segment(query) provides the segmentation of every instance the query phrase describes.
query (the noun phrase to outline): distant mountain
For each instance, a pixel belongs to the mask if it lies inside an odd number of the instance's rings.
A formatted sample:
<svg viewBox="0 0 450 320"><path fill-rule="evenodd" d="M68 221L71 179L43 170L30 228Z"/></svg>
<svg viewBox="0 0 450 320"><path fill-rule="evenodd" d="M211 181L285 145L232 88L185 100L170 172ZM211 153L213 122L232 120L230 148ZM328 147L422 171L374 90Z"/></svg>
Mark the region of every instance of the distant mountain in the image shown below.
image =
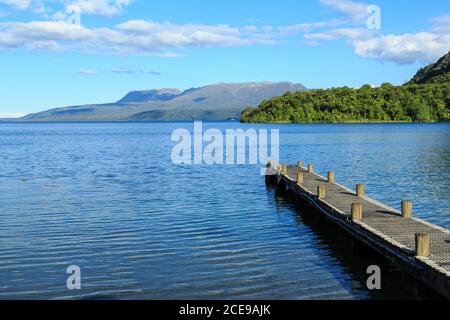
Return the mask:
<svg viewBox="0 0 450 320"><path fill-rule="evenodd" d="M409 83L410 84L440 83L450 82L450 52L449 52L435 63L429 65L419 70Z"/></svg>
<svg viewBox="0 0 450 320"><path fill-rule="evenodd" d="M177 89L161 89L157 90L139 91L134 91L130 92L124 97L116 103L129 103L138 102L161 101L168 101L179 96L182 92Z"/></svg>
<svg viewBox="0 0 450 320"><path fill-rule="evenodd" d="M182 92L176 89L159 89L144 91L132 91L115 103L95 105L72 106L54 109L29 115L16 120L25 121L157 121L181 121L204 120L216 121L234 119L239 119L241 111L249 106L255 106L268 99L289 92L306 91L304 85L285 82L274 83L270 82L260 82L262 83L217 84L196 88L192 88Z"/></svg>

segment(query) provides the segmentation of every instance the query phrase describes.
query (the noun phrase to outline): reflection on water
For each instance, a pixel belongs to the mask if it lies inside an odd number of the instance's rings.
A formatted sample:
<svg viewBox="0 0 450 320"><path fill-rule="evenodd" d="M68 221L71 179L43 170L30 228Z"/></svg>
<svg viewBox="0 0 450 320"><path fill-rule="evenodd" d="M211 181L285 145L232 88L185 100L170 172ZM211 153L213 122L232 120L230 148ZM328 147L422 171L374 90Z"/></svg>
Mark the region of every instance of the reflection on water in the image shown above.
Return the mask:
<svg viewBox="0 0 450 320"><path fill-rule="evenodd" d="M275 196L274 190L266 187L258 166L175 166L170 163L171 132L178 127L192 128L192 124L0 124L0 298L157 299L183 299L372 299L429 298L434 296L418 286L405 274L376 254L362 255L354 250L351 238L304 208L297 209L291 201ZM335 171L339 182L350 186L365 181L369 195L398 208L400 199L410 198L415 202L415 215L449 229L450 126L446 124L426 125L331 125L279 126L243 125L235 123L212 123L204 126L222 129L242 127L270 128L281 127L281 161L294 163L298 159L313 163L318 172ZM374 293L365 289L365 269L373 263L383 267L383 290ZM67 291L65 268L74 263L82 268L82 291Z"/></svg>

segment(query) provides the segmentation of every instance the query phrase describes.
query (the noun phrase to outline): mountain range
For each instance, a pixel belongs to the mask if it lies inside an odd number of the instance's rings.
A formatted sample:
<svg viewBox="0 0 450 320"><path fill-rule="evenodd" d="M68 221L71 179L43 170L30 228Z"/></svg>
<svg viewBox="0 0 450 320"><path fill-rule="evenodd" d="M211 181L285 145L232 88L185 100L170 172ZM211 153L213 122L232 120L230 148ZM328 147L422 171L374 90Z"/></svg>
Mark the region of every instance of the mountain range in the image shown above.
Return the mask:
<svg viewBox="0 0 450 320"><path fill-rule="evenodd" d="M143 91L132 91L115 103L72 106L54 109L27 115L14 121L32 121L36 122L59 121L189 121L196 120L215 121L239 119L242 110L249 106L255 106L268 99L290 92L305 91L304 85L287 82L262 82L258 83L216 84L181 91L177 89L158 89Z"/></svg>

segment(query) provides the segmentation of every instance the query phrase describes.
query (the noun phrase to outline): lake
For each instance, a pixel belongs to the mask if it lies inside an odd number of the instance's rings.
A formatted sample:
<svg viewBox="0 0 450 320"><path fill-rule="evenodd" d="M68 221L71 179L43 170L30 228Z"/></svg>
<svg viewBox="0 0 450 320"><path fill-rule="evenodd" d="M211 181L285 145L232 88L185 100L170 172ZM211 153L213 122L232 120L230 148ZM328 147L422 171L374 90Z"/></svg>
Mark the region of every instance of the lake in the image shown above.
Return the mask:
<svg viewBox="0 0 450 320"><path fill-rule="evenodd" d="M170 138L173 131L179 128L193 129L193 123L61 123L47 124L0 123L0 299L320 299L410 299L433 298L434 294L423 288L398 268L374 253L362 254L354 251L351 238L331 224L319 219L311 212L304 212L290 201L276 196L274 190L266 185L260 173L261 165L173 165L170 152L175 144ZM314 164L315 171L324 175L331 170L336 172L336 181L352 188L356 183L365 182L368 195L398 209L402 199L413 199L415 216L450 229L450 124L248 125L232 123L204 123L204 127L221 129L254 128L280 129L280 153L282 162L295 164L297 160ZM375 264L381 266L383 273L383 289L377 292L366 289L366 267ZM82 289L71 291L66 288L66 267L77 264L81 269Z"/></svg>

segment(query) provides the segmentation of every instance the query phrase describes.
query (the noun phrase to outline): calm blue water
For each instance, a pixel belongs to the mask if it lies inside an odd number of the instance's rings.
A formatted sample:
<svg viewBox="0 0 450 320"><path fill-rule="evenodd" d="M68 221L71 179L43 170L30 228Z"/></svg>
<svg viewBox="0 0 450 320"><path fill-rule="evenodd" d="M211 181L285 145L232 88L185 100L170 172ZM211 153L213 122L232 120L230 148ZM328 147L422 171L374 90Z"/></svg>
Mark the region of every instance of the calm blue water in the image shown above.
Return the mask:
<svg viewBox="0 0 450 320"><path fill-rule="evenodd" d="M0 298L147 299L392 299L429 297L428 293L420 293L411 278L375 254L361 256L352 249L351 239L332 225L319 220L312 214L298 209L288 200L277 197L259 174L261 166L175 166L170 162L171 147L170 135L175 128L193 128L190 123L152 124L123 123L107 124L5 124L0 124ZM450 229L450 124L320 125L277 126L265 125L243 125L236 123L211 123L204 126L218 128L281 128L281 161L295 163L298 159L314 164L316 172L324 174L329 170L335 171L338 182L351 187L360 181L366 183L368 194L398 209L401 198L411 198L415 205L415 215ZM365 289L365 269L371 264L380 264L383 271L383 290L374 293ZM82 291L69 291L66 287L66 267L77 264L82 269Z"/></svg>

